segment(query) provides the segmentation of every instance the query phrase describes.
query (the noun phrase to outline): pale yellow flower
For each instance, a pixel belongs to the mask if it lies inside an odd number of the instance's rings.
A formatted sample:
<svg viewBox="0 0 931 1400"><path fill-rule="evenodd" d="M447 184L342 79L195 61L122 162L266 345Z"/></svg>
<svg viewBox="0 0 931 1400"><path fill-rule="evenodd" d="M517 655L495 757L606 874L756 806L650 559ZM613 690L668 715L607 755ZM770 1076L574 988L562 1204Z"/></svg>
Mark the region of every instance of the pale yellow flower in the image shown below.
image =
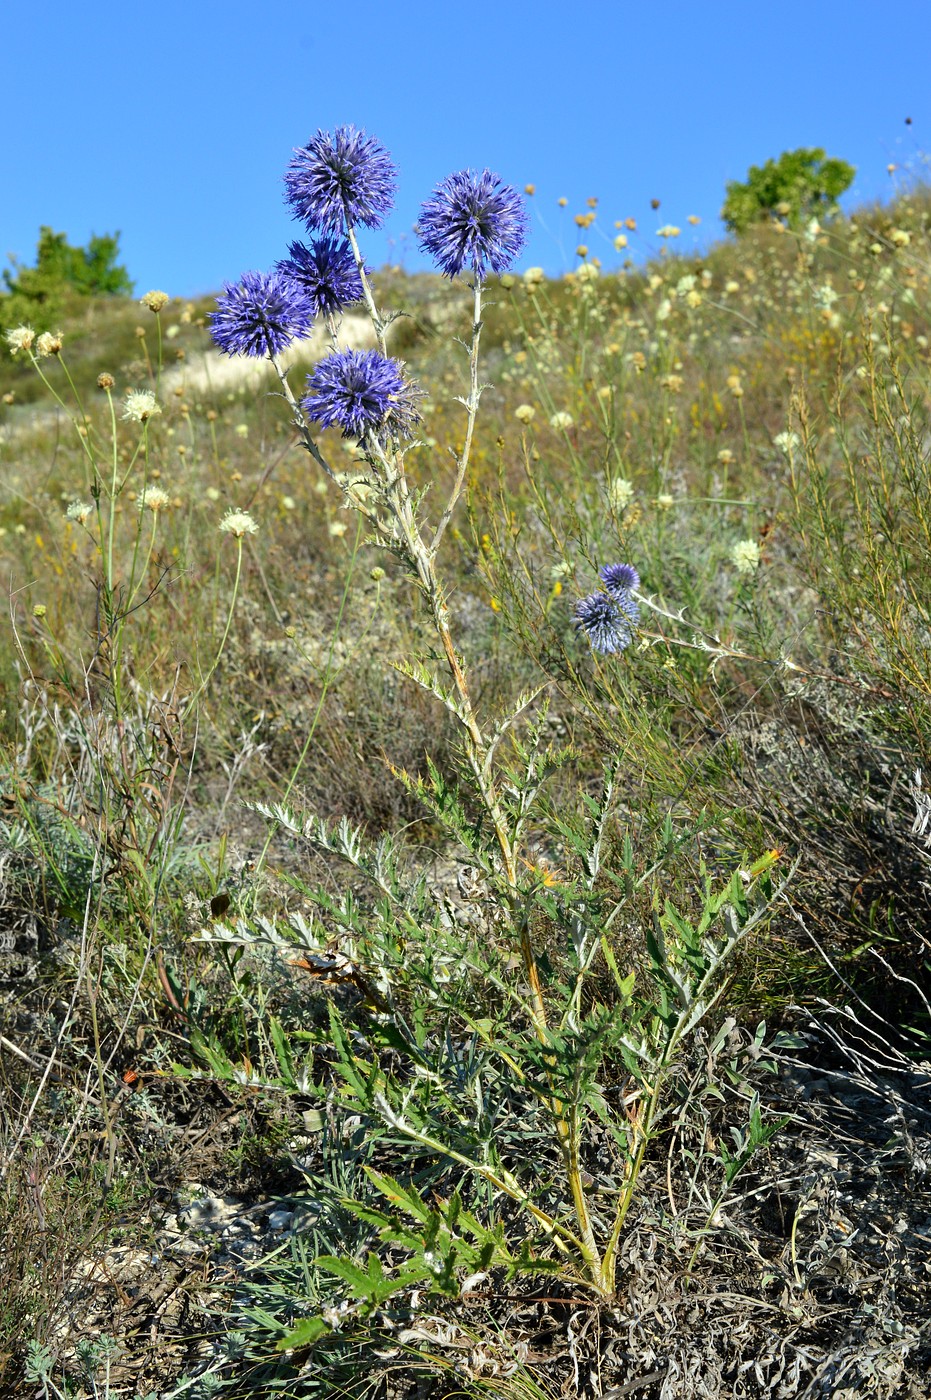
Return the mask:
<svg viewBox="0 0 931 1400"><path fill-rule="evenodd" d="M610 482L608 492L609 503L616 512L623 513L632 501L635 493L633 484L630 480L623 478L615 478Z"/></svg>
<svg viewBox="0 0 931 1400"><path fill-rule="evenodd" d="M12 356L22 350L29 351L35 339L35 333L33 329L25 324L6 332L5 338L9 346Z"/></svg>
<svg viewBox="0 0 931 1400"><path fill-rule="evenodd" d="M553 414L550 419L550 426L559 431L565 431L573 426L573 420L572 415L564 411L560 411Z"/></svg>
<svg viewBox="0 0 931 1400"><path fill-rule="evenodd" d="M170 298L165 292L158 290L150 290L140 299L140 303L156 314L169 302Z"/></svg>
<svg viewBox="0 0 931 1400"><path fill-rule="evenodd" d="M773 444L782 452L788 456L796 449L800 446L800 440L798 436L794 431L786 430L776 435L773 440Z"/></svg>
<svg viewBox="0 0 931 1400"><path fill-rule="evenodd" d="M754 540L744 540L735 543L730 552L730 559L739 574L746 576L751 576L756 573L760 563L760 549L758 543Z"/></svg>
<svg viewBox="0 0 931 1400"><path fill-rule="evenodd" d="M45 332L39 336L36 342L36 352L41 358L59 354L64 340L61 331L55 333Z"/></svg>
<svg viewBox="0 0 931 1400"><path fill-rule="evenodd" d="M526 270L523 275L524 284L529 287L534 287L540 285L545 282L545 273L543 267L531 267Z"/></svg>
<svg viewBox="0 0 931 1400"><path fill-rule="evenodd" d="M155 513L169 505L170 501L169 493L157 485L146 485L139 500L139 507L141 511L147 509Z"/></svg>
<svg viewBox="0 0 931 1400"><path fill-rule="evenodd" d="M522 424L528 424L535 416L536 409L530 404L522 403L515 410L515 416Z"/></svg>
<svg viewBox="0 0 931 1400"><path fill-rule="evenodd" d="M247 534L257 533L259 527L256 521L248 512L230 509L220 522L219 527L220 531L241 539Z"/></svg>
<svg viewBox="0 0 931 1400"><path fill-rule="evenodd" d="M83 526L93 513L94 509L93 505L85 502L75 501L68 506L66 513L66 518Z"/></svg>
<svg viewBox="0 0 931 1400"><path fill-rule="evenodd" d="M160 413L160 408L153 393L147 390L130 390L125 397L122 417L125 419L144 423L150 418Z"/></svg>

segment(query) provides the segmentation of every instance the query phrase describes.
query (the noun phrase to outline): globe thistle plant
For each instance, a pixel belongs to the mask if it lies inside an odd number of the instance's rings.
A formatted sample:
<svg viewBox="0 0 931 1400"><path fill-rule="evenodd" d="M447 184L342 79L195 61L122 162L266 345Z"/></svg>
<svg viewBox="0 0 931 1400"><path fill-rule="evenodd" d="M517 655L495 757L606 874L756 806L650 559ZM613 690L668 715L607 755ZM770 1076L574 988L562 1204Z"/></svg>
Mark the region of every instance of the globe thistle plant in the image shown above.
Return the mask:
<svg viewBox="0 0 931 1400"><path fill-rule="evenodd" d="M604 566L599 570L600 576L607 592L613 596L620 594L626 595L640 586L640 578L638 572L632 565L619 563Z"/></svg>
<svg viewBox="0 0 931 1400"><path fill-rule="evenodd" d="M390 427L400 436L408 436L420 417L416 404L420 393L404 379L400 363L375 351L347 350L330 355L319 364L306 381L311 394L303 400L302 406L308 418L324 427L338 427L344 437L364 438Z"/></svg>
<svg viewBox="0 0 931 1400"><path fill-rule="evenodd" d="M312 241L309 248L299 242L289 244L289 259L276 263L276 270L283 278L299 287L309 299L316 314L324 316L332 315L347 306L362 300L364 294L361 276L349 243L344 239L326 237Z"/></svg>
<svg viewBox="0 0 931 1400"><path fill-rule="evenodd" d="M309 296L299 285L277 274L247 271L235 285L227 283L217 301L217 311L211 315L211 334L219 350L229 355L276 356L296 338L304 337L310 332L314 318L314 308Z"/></svg>
<svg viewBox="0 0 931 1400"><path fill-rule="evenodd" d="M527 240L528 220L520 194L488 169L478 172L467 169L452 174L439 184L421 209L418 225L420 245L434 260L444 275L452 279L466 269L483 281L489 270L499 275L510 269Z"/></svg>
<svg viewBox="0 0 931 1400"><path fill-rule="evenodd" d="M308 229L337 234L356 224L378 229L393 205L397 173L388 153L378 141L350 124L331 132L318 130L305 147L296 150L285 174L286 201L296 217L304 221Z"/></svg>
<svg viewBox="0 0 931 1400"><path fill-rule="evenodd" d="M579 631L585 633L594 649L603 654L612 654L624 650L631 642L633 625L637 619L637 608L632 599L619 598L604 591L599 591L579 600L576 604L574 612L574 624Z"/></svg>

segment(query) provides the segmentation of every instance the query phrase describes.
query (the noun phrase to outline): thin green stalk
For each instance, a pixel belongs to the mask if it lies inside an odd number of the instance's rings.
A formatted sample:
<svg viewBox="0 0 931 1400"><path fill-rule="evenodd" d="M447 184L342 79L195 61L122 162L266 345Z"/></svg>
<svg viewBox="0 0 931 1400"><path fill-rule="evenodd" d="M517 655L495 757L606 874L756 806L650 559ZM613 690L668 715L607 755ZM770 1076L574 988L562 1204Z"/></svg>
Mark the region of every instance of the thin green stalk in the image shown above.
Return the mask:
<svg viewBox="0 0 931 1400"><path fill-rule="evenodd" d="M230 602L223 634L216 655L210 668L198 687L189 698L187 704L190 710L203 693L217 668L224 651L229 634L235 609L241 575L244 537L236 535L237 551L236 570Z"/></svg>

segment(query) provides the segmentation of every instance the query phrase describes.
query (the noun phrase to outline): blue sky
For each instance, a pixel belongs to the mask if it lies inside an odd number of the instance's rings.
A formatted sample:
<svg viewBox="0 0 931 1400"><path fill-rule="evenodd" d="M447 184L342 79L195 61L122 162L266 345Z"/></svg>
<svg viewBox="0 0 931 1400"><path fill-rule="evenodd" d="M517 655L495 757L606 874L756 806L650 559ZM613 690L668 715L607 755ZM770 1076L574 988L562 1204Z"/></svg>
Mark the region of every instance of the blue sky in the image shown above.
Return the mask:
<svg viewBox="0 0 931 1400"><path fill-rule="evenodd" d="M571 219L596 195L604 241L592 230L585 240L612 265L614 219L637 218L640 255L659 243L655 230L669 221L704 245L717 236L725 183L785 149L815 144L859 167L849 203L884 197L893 187L886 166L916 167L931 147L931 2L910 0L884 6L859 0L728 0L631 6L617 1L582 6L478 0L466 6L420 0L298 4L279 11L241 0L160 0L159 6L75 6L71 0L51 0L44 6L12 6L4 21L4 103L7 131L0 183L0 251L32 262L41 223L83 244L91 234L120 230L122 259L141 292L153 286L184 297L216 289L248 268L268 268L301 231L283 205L281 178L293 151L317 130L351 122L379 138L401 169L398 205L386 229L365 238L368 262L426 266L410 233L420 203L443 176L465 166L489 166L518 187L533 182L533 235L520 265L566 271L579 238ZM695 231L685 221L691 213L703 221Z"/></svg>

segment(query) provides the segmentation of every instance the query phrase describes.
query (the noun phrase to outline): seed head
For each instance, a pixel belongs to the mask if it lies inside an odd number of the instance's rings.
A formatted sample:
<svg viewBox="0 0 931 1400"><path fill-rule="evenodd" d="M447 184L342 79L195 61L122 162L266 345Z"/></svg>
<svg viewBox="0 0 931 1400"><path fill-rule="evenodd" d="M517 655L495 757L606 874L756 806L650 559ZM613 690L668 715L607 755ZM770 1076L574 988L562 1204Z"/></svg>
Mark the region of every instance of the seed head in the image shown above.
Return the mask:
<svg viewBox="0 0 931 1400"><path fill-rule="evenodd" d="M158 314L170 300L169 296L165 292L158 290L149 290L140 300L140 304L145 305L153 314Z"/></svg>

